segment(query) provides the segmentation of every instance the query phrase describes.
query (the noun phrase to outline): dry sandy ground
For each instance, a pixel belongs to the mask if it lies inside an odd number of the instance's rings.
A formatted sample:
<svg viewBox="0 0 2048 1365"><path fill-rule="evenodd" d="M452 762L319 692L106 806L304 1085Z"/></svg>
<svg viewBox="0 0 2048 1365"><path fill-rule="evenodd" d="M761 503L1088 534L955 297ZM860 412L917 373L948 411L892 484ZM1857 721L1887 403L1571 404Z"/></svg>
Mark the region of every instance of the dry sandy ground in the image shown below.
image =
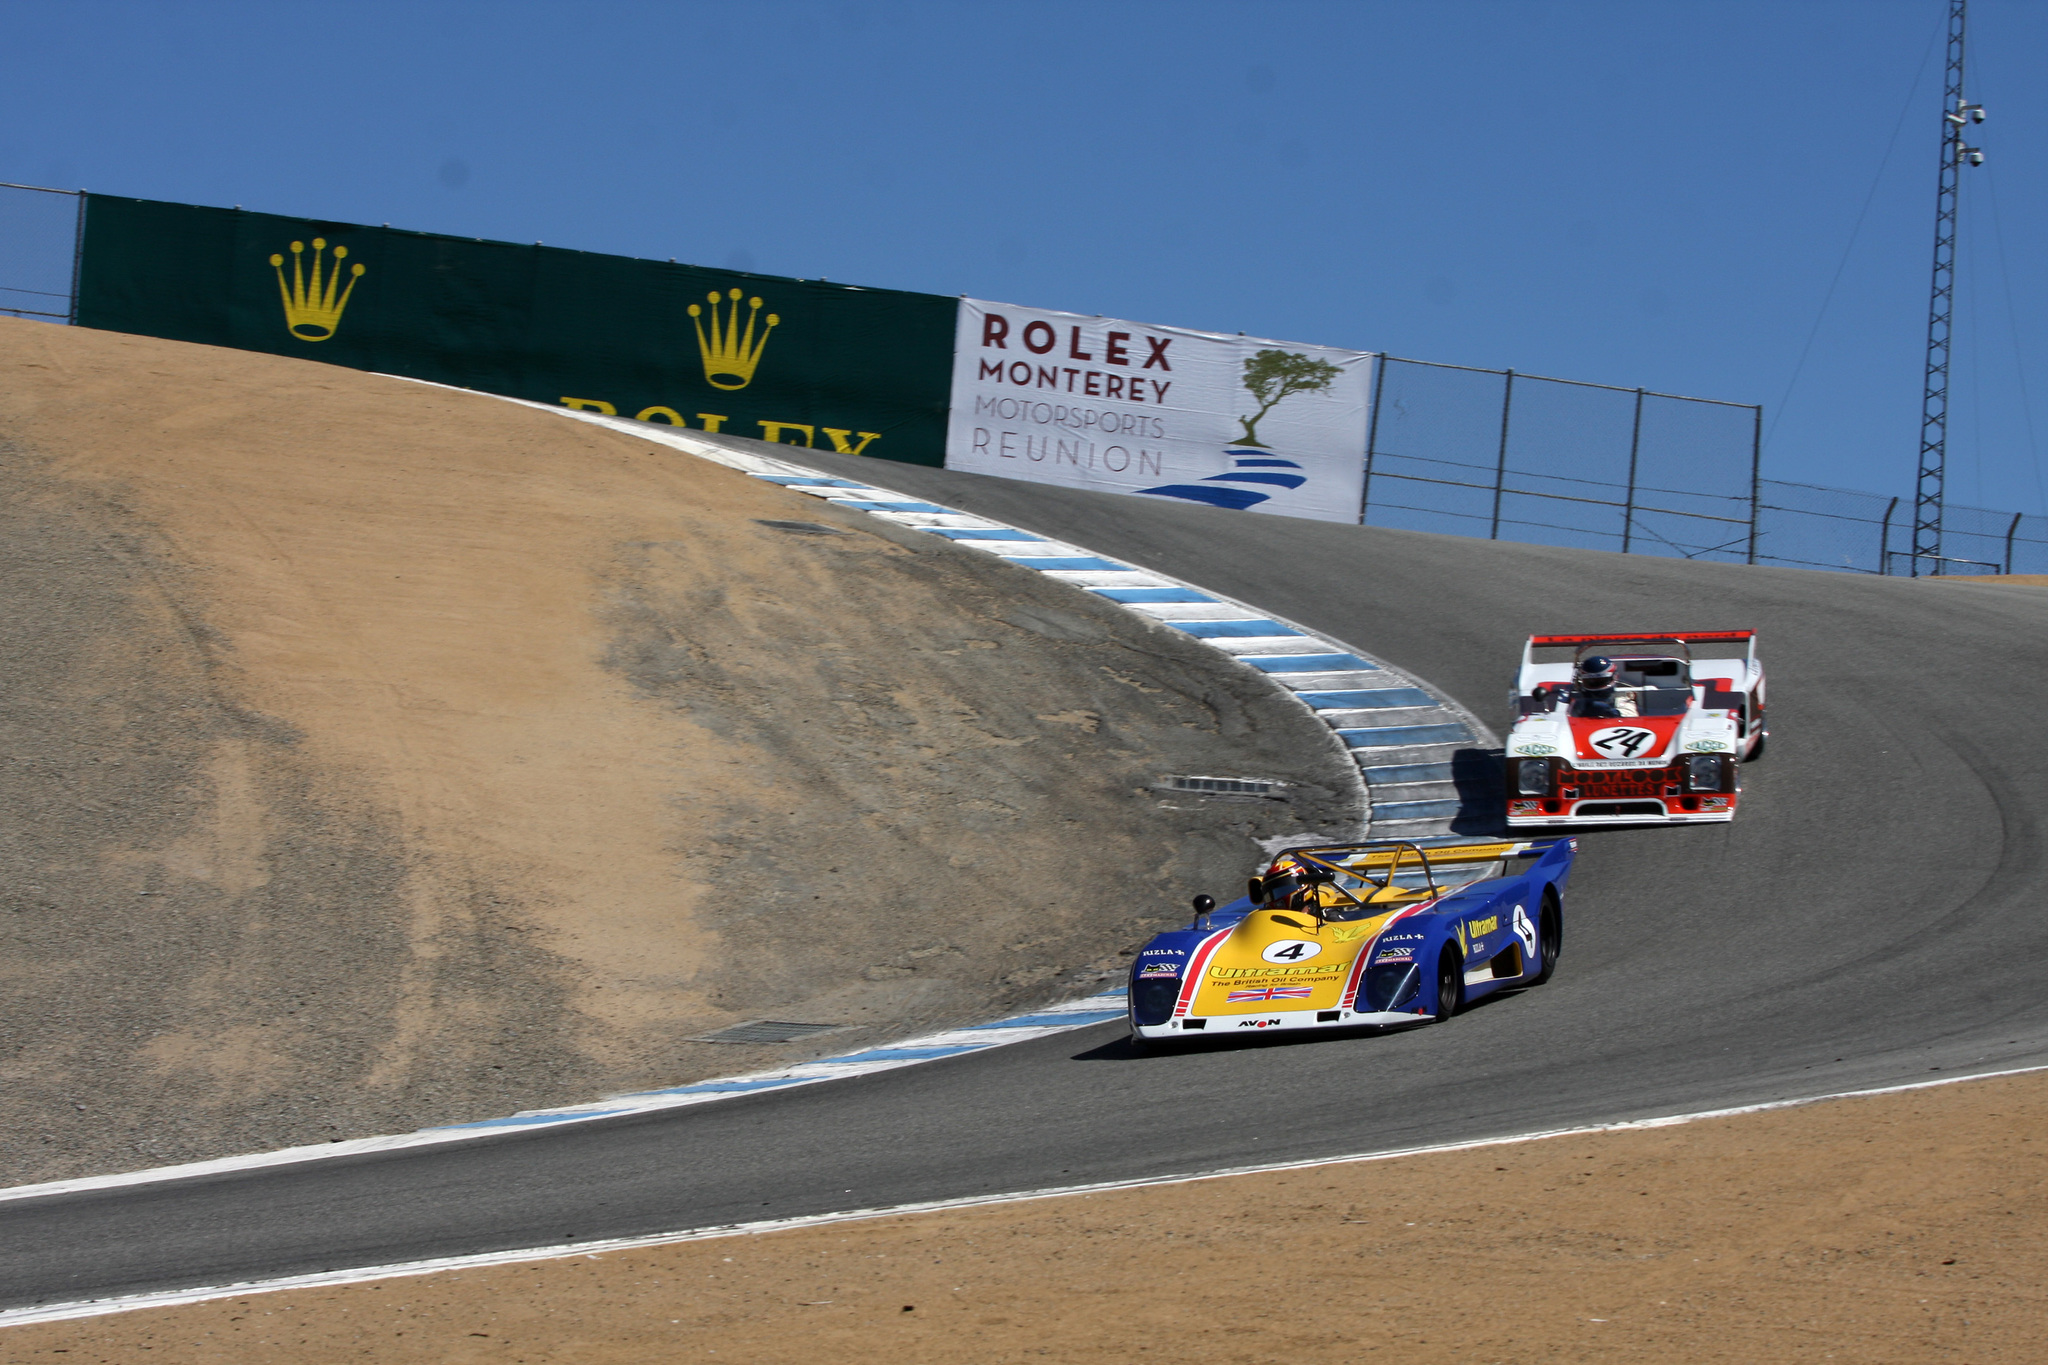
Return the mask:
<svg viewBox="0 0 2048 1365"><path fill-rule="evenodd" d="M24 1182L453 1122L779 1063L1046 1001L1096 984L1195 893L1234 886L1257 856L1253 837L1351 827L1345 763L1323 726L1248 670L1062 584L619 434L497 401L302 361L3 319L0 326L0 906L0 1183ZM1265 775L1295 782L1292 804L1163 797L1162 775ZM739 1047L690 1041L708 1029L763 1016L855 1026L804 1046Z"/></svg>
<svg viewBox="0 0 2048 1365"><path fill-rule="evenodd" d="M1690 1124L758 1235L17 1328L0 1335L0 1363L314 1365L347 1361L617 1365L698 1360L746 1365L969 1365L1005 1361L1434 1362L2040 1362L2047 1311L2048 1077L2037 1074Z"/></svg>

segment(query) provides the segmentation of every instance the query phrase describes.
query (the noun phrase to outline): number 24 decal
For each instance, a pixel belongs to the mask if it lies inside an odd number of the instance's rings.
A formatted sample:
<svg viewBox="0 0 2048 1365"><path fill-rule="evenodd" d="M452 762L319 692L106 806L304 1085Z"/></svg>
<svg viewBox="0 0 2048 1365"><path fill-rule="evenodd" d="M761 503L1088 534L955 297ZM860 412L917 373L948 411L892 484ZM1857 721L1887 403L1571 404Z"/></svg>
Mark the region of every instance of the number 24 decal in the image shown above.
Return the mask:
<svg viewBox="0 0 2048 1365"><path fill-rule="evenodd" d="M1656 737L1654 731L1633 727L1613 727L1594 732L1588 741L1593 748L1610 757L1634 758L1654 745Z"/></svg>

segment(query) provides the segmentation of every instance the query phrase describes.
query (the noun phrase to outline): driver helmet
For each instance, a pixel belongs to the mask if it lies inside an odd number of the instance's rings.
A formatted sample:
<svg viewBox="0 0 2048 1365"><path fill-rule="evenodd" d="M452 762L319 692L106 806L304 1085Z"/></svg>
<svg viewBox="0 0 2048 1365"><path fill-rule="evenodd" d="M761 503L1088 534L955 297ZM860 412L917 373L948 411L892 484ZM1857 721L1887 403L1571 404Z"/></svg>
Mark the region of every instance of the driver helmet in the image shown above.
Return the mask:
<svg viewBox="0 0 2048 1365"><path fill-rule="evenodd" d="M1263 902L1268 907L1286 907L1292 904L1301 885L1300 869L1292 864L1273 868L1263 880Z"/></svg>
<svg viewBox="0 0 2048 1365"><path fill-rule="evenodd" d="M1593 656L1581 660L1578 665L1575 681L1582 696L1600 700L1611 698L1615 687L1616 671L1614 663L1604 656Z"/></svg>

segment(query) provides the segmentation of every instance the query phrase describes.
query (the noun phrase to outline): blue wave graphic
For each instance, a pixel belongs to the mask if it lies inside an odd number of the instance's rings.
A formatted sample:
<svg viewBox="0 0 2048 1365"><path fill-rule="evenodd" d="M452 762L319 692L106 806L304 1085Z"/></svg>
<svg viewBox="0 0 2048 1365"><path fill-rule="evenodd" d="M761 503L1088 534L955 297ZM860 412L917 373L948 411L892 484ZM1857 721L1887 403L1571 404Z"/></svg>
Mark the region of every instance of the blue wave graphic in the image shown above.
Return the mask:
<svg viewBox="0 0 2048 1365"><path fill-rule="evenodd" d="M1274 472L1279 469L1302 469L1299 463L1267 453L1241 449L1229 449L1224 452L1234 457L1234 471L1210 477L1196 484L1174 484L1134 491L1140 494L1168 497L1235 510L1244 510L1270 499L1272 494L1252 488L1227 486L1233 484L1268 485L1291 489L1300 487L1308 481L1306 475Z"/></svg>
<svg viewBox="0 0 2048 1365"><path fill-rule="evenodd" d="M1269 499L1271 495L1244 489L1209 487L1198 485L1176 484L1135 491L1140 494L1162 496L1203 503L1235 510L1243 510Z"/></svg>

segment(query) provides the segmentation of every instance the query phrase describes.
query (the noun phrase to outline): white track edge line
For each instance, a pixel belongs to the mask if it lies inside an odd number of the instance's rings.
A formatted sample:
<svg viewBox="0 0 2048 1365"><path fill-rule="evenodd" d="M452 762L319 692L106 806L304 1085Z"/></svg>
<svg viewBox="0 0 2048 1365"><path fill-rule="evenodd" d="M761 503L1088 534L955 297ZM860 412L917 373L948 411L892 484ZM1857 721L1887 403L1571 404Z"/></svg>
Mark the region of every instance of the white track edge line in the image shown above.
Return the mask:
<svg viewBox="0 0 2048 1365"><path fill-rule="evenodd" d="M1331 1157L1220 1168L1216 1170L927 1201L647 1235L417 1261L0 1311L0 1328L77 1319L267 1293L320 1288L510 1264L587 1257L698 1241L1035 1201L1461 1152L1568 1138L1665 1128L1846 1100L1892 1095L1977 1081L2048 1072L2045 1064L1860 1090L1838 1092L1717 1109Z"/></svg>

